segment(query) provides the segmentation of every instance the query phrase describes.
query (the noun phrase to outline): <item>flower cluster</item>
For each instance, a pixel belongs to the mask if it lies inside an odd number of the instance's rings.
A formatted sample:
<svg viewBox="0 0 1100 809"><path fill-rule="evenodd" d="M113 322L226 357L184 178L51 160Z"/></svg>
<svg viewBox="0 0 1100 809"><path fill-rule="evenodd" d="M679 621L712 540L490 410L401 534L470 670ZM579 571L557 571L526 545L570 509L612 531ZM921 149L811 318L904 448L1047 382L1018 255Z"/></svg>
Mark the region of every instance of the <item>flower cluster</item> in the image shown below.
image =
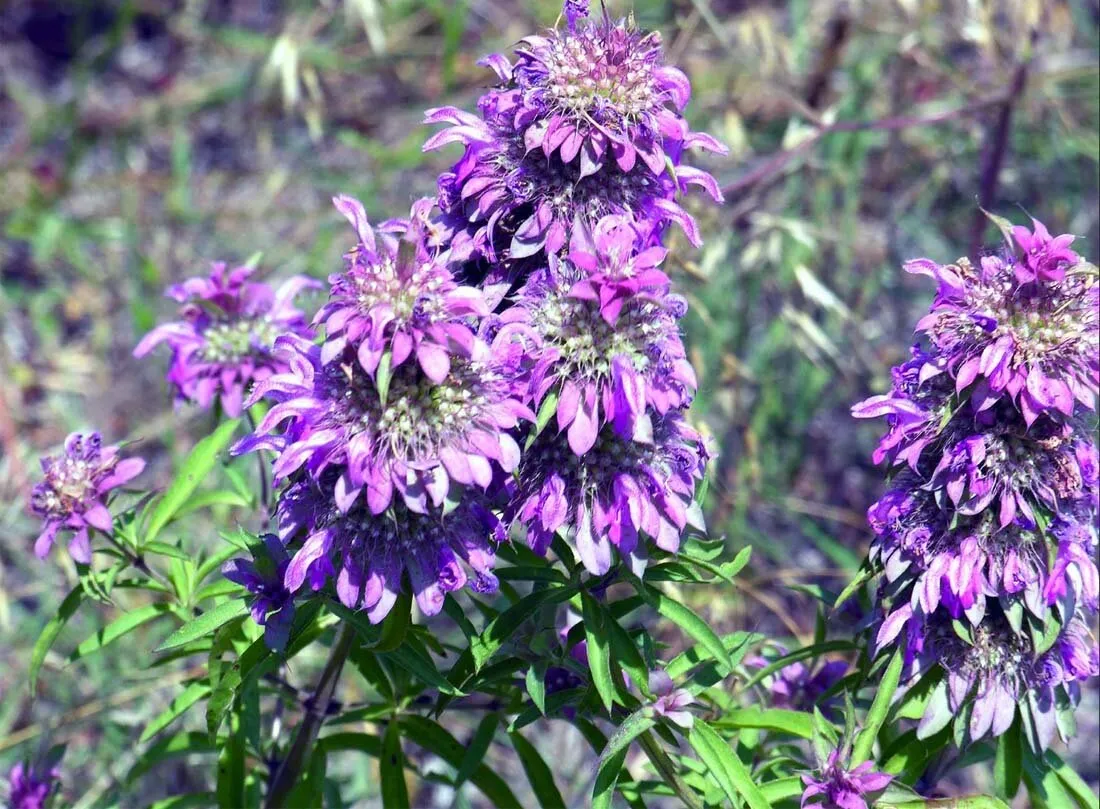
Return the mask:
<svg viewBox="0 0 1100 809"><path fill-rule="evenodd" d="M682 162L684 149L699 148L725 154L725 148L709 135L691 131L681 114L690 97L690 84L682 71L664 64L659 34L639 31L632 22L611 19L605 10L599 18L589 18L584 3L566 2L567 26L521 40L515 50L515 61L496 53L481 62L496 72L500 84L479 99L477 116L450 106L427 111L427 122L447 126L424 144L427 151L455 142L464 145L464 156L438 182L439 227L456 257L514 261L561 250L576 227L592 227L607 214L629 215L655 238L668 223L679 223L693 243L700 242L695 222L676 200L690 185L699 186L720 202L722 196L713 176Z"/></svg>
<svg viewBox="0 0 1100 809"><path fill-rule="evenodd" d="M274 340L281 334L292 333L308 338L312 335L303 313L293 307L293 299L301 290L320 286L316 281L300 276L291 277L276 290L267 284L248 281L254 269L245 265L230 270L225 263L215 263L209 278L198 277L169 287L166 294L181 304L179 321L160 325L144 337L134 350L134 356L143 357L163 342L171 348L172 357L167 379L175 387L178 401L195 403L205 410L218 398L225 413L232 418L240 415L244 396L251 385L281 371L283 367L273 353Z"/></svg>
<svg viewBox="0 0 1100 809"><path fill-rule="evenodd" d="M94 432L89 434L70 433L65 442L63 454L40 459L45 479L35 485L31 495L31 507L34 513L43 519L43 528L35 543L35 552L40 559L48 554L59 531L66 530L74 532L68 546L70 554L79 563L90 564L92 557L89 529L95 529L109 535L113 529L113 519L107 507L107 498L111 491L124 485L144 470L145 461L139 458L120 459L118 446L103 447L100 433Z"/></svg>
<svg viewBox="0 0 1100 809"><path fill-rule="evenodd" d="M940 287L930 313L917 326L927 336L926 345L913 347L911 360L894 369L892 392L863 401L852 410L857 417L885 417L889 426L875 457L900 468L889 489L868 511L875 537L870 556L883 573L879 596L883 619L875 640L879 648L902 644L911 683L927 675L936 681L918 732L925 738L956 720L955 737L962 742L1005 733L1018 713L1029 740L1036 749L1047 747L1056 729L1070 736L1081 681L1100 673L1097 646L1088 629L1100 601L1100 577L1096 564L1099 463L1092 427L1100 378L1100 280L1096 269L1070 250L1071 236L1054 237L1037 221L1033 229L1011 228L1011 240L1003 253L984 256L976 266L965 258L945 267L924 259L908 263L906 270L934 277Z"/></svg>
<svg viewBox="0 0 1100 809"><path fill-rule="evenodd" d="M776 708L801 711L811 711L817 706L827 717L833 712L830 706L831 700L822 700L823 696L828 692L844 677L848 670L848 664L841 660L833 660L826 663L815 671L804 663L796 661L785 666L762 680L762 685L767 691L768 704ZM753 668L765 669L773 662L761 656L753 656L746 659L745 664ZM777 650L782 656L787 654L786 649L780 645Z"/></svg>
<svg viewBox="0 0 1100 809"><path fill-rule="evenodd" d="M697 243L696 225L676 200L689 184L721 197L713 177L681 161L686 148L725 151L712 137L690 131L682 115L691 90L684 74L663 64L659 36L638 31L631 22L588 18L586 3L570 0L563 9L567 27L521 41L514 63L499 55L485 60L502 82L482 96L477 116L452 108L429 111L428 121L451 124L425 145L465 144L463 159L439 179L437 197L415 201L408 216L372 226L362 203L343 195L333 200L357 237L311 324L288 304L295 291L313 283L296 278L276 294L219 264L210 280L196 280L169 291L184 304L184 322L162 325L138 345L139 356L163 340L174 348L172 378L183 397L207 404L217 392L231 415L266 399L270 409L232 452L272 452L280 532L257 545L253 561L233 560L224 573L251 593L254 618L275 648L285 645L298 593L332 587L336 597L377 623L392 609L401 590L411 591L424 615L438 614L447 594L465 586L481 593L495 590L495 549L515 522L525 526L530 546L544 554L559 531L594 575L610 571L614 548L640 574L647 558L646 538L674 553L687 526L704 527L694 491L712 452L683 417L698 384L679 336L687 302L671 292L661 240L668 222L679 222Z"/></svg>

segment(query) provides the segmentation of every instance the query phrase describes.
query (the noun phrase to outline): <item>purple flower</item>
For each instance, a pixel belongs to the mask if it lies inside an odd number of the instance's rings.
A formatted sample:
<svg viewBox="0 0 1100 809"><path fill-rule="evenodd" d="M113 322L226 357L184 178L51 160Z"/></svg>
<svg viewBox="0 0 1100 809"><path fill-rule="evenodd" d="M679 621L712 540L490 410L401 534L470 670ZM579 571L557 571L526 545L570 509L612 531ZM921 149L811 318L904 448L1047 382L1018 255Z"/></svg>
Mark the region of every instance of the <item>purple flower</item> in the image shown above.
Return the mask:
<svg viewBox="0 0 1100 809"><path fill-rule="evenodd" d="M763 680L763 684L768 690L769 704L773 707L792 710L807 711L816 706L829 713L827 706L822 703L821 697L846 675L849 667L845 661L828 661L814 673L811 668L800 662L793 662ZM765 668L773 662L759 656L746 659L746 665L756 668ZM778 650L783 656L788 652L780 646Z"/></svg>
<svg viewBox="0 0 1100 809"><path fill-rule="evenodd" d="M284 480L300 468L317 480L331 467L340 471L334 490L337 506L347 512L363 492L371 512L380 515L396 499L420 514L439 507L462 486L488 487L493 481L495 467L507 473L516 469L521 451L509 432L522 419L535 418L521 400L523 391L506 368L496 362L492 347L483 346L483 361L452 359L447 377L437 385L417 365L405 363L394 371L383 396L376 381L363 371L353 350L348 346L341 357L322 364L322 348L290 335L279 338L276 351L290 369L258 384L248 404L265 397L275 402L253 434L239 442L232 451L237 454L258 449L273 450L277 456L273 469L277 480Z"/></svg>
<svg viewBox="0 0 1100 809"><path fill-rule="evenodd" d="M113 529L113 519L107 507L107 498L110 491L129 482L144 469L145 461L139 458L120 459L117 446L103 448L100 434L95 432L88 434L73 433L66 438L63 454L40 459L45 479L34 487L31 497L31 509L45 521L35 544L35 554L42 559L49 553L58 532L63 529L74 531L68 547L73 560L85 564L92 562L89 527L110 535Z"/></svg>
<svg viewBox="0 0 1100 809"><path fill-rule="evenodd" d="M1023 726L1034 749L1041 750L1050 744L1057 729L1068 740L1073 728L1062 725L1055 706L1073 707L1080 699L1080 683L1100 673L1095 642L1080 615L1074 616L1045 649L1031 635L1018 633L1003 615L992 616L963 636L951 621L940 613L907 621L906 629L912 654L908 677L913 683L921 673L939 668L944 673L930 696L917 731L919 736L926 739L956 719L963 724L966 738L975 742L986 736L998 737L1009 729L1018 710L1025 716Z"/></svg>
<svg viewBox="0 0 1100 809"><path fill-rule="evenodd" d="M894 776L874 771L872 762L865 762L850 770L840 761L840 750L834 750L830 754L825 765L817 776L803 775L802 780L805 786L800 806L818 806L824 809L867 809L873 799L866 797L884 790L889 784Z"/></svg>
<svg viewBox="0 0 1100 809"><path fill-rule="evenodd" d="M567 432L569 445L578 456L591 449L603 424L612 424L619 435L646 442L652 418L689 405L696 388L696 378L681 343L678 320L686 310L686 303L678 296L663 293L634 295L621 300L614 326L601 314L599 302L574 293L584 275L570 263L551 261L551 267L532 275L516 300L516 305L501 314L501 321L508 324L499 339L513 339L518 331L528 336L530 362L530 390L537 405L552 393L558 397L556 415L558 428Z"/></svg>
<svg viewBox="0 0 1100 809"><path fill-rule="evenodd" d="M687 689L676 689L669 675L662 670L650 671L648 685L649 690L656 698L651 706L653 713L657 716L662 717L685 730L690 730L693 725L694 716L686 709L697 701Z"/></svg>
<svg viewBox="0 0 1100 809"><path fill-rule="evenodd" d="M907 270L935 277L940 285L932 311L917 327L928 335L927 346L914 348L911 360L895 369L892 393L868 399L852 409L857 417L885 416L890 427L874 458L905 466L867 516L875 534L869 557L882 574L878 593L880 621L874 643L880 651L900 644L910 669L909 685L927 676L934 690L917 734L926 737L956 721L956 738L977 739L1006 732L1018 710L1032 746L1038 750L1049 744L1056 725L1068 738L1079 681L1096 674L1097 645L1086 629L1100 605L1100 572L1097 568L1098 459L1090 422L1100 379L1100 302L1096 272L1068 249L1071 237L1053 239L1038 222L1033 233L1017 227L1013 236L1026 255L986 256L977 268L965 259L944 267L924 259L908 263Z"/></svg>
<svg viewBox="0 0 1100 809"><path fill-rule="evenodd" d="M991 406L1002 396L1008 396L1019 407L1029 425L1043 414L1072 416L1075 402L1094 410L1100 382L1100 288L1095 273L1082 272L1054 277L1048 272L1032 281L1021 282L1018 277L1021 266L1013 257L986 256L977 269L965 258L953 265L941 266L926 259L908 262L907 271L928 275L939 281L939 291L931 312L916 327L926 333L959 392L974 387L970 398L978 411ZM1081 260L1073 253L1074 264Z"/></svg>
<svg viewBox="0 0 1100 809"><path fill-rule="evenodd" d="M182 304L179 311L181 320L158 326L143 338L134 350L134 356L143 357L161 343L167 343L172 351L172 359L167 378L176 388L178 401L196 402L204 410L218 397L226 414L232 417L240 415L244 396L249 386L285 369L273 355L273 346L278 335L289 333L311 339L312 335L303 313L293 307L293 298L303 289L320 287L319 282L300 276L291 277L276 290L263 283L247 282L254 269L244 266L229 270L227 263L214 263L210 278L194 278L168 288L167 295Z"/></svg>
<svg viewBox="0 0 1100 809"><path fill-rule="evenodd" d="M514 66L501 54L482 61L496 72L503 85L485 94L479 102L480 117L449 107L428 110L425 123L448 125L424 144L425 151L458 142L466 148L462 159L438 181L439 225L454 260L483 256L494 262L504 252L512 261L563 249L574 226L592 227L607 214L629 215L657 233L670 222L677 222L695 245L700 241L695 221L676 203L676 196L696 184L718 201L722 196L713 176L680 162L684 148L700 147L724 154L725 148L708 135L691 132L680 113L691 95L688 80L679 70L663 65L658 34L644 34L622 21L583 19L573 3L566 3L567 28L521 41Z"/></svg>
<svg viewBox="0 0 1100 809"><path fill-rule="evenodd" d="M471 491L451 510L431 507L420 513L409 510L400 499L380 516L360 502L344 509L337 506L338 471L332 468L318 480L300 472L279 499L279 536L296 549L283 577L283 587L295 594L307 583L314 591L322 589L329 579L335 579L336 596L349 608L366 610L369 621L379 623L392 608L406 575L421 612L432 617L441 610L446 594L468 585L477 593L495 592L498 583L492 571L495 561L494 547L506 538L504 529L483 500Z"/></svg>
<svg viewBox="0 0 1100 809"><path fill-rule="evenodd" d="M43 809L57 788L61 773L59 768L55 766L48 769L28 766L21 762L17 762L8 774L8 809Z"/></svg>
<svg viewBox="0 0 1100 809"><path fill-rule="evenodd" d="M315 323L324 323L327 332L321 359L326 364L342 356L346 347L355 348L361 367L373 376L385 351L391 351L391 367L396 368L413 356L430 380L441 383L449 371L451 354L470 358L477 342L468 320L489 314L483 295L477 289L458 285L448 269L421 240L419 245L406 241L407 252L399 249L392 233L402 229L402 225L390 225L377 239L361 203L349 196L337 196L333 202L357 230L359 245L345 256L345 272L331 276L329 300L316 315ZM416 230L405 237L416 239Z"/></svg>
<svg viewBox="0 0 1100 809"><path fill-rule="evenodd" d="M587 571L599 576L609 571L613 545L639 574L645 565L646 555L641 533L654 540L660 549L674 553L688 524L703 531L702 511L693 499L696 481L701 479L709 454L701 437L675 411L652 419L652 435L650 443L637 443L605 427L590 450L578 458L562 434L546 428L524 455L519 471L518 489L509 512L527 527L527 541L536 552L544 555L558 529L566 529Z"/></svg>
<svg viewBox="0 0 1100 809"><path fill-rule="evenodd" d="M277 535L267 534L262 537L263 547L252 548L253 560L234 559L223 565L222 572L227 579L243 586L253 596L250 609L254 621L265 628L265 642L270 649L280 651L286 647L294 615L293 593L286 589L284 581L291 558Z"/></svg>
<svg viewBox="0 0 1100 809"><path fill-rule="evenodd" d="M569 261L576 267L584 271L585 276L574 284L570 291L570 296L599 302L599 311L609 325L614 326L623 305L643 292L659 295L668 291L669 279L658 267L668 252L661 246L646 246L652 238L628 217L612 215L602 218L591 233L584 227L574 229L569 252Z"/></svg>
<svg viewBox="0 0 1100 809"><path fill-rule="evenodd" d="M1052 237L1046 227L1039 220L1032 219L1034 230L1030 232L1026 227L1016 226L1011 229L1012 237L1023 252L1025 265L1016 265L1016 277L1022 283L1035 280L1059 282L1064 279L1067 268L1075 266L1080 260L1080 256L1068 248L1076 238L1068 234Z"/></svg>

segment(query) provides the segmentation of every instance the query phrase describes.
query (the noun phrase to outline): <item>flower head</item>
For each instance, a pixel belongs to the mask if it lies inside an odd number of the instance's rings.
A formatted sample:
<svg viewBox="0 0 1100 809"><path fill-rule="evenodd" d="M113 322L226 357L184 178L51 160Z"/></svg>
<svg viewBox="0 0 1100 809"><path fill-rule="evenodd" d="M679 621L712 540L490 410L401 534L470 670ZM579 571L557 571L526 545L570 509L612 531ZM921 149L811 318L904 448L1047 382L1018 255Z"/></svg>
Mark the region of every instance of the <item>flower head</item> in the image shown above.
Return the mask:
<svg viewBox="0 0 1100 809"><path fill-rule="evenodd" d="M100 433L94 432L87 434L74 433L67 436L62 454L41 458L41 464L45 477L32 491L31 506L33 512L44 519L43 528L35 544L35 552L41 558L47 555L59 531L63 529L75 532L69 543L69 552L77 562L87 564L91 562L89 527L110 534L114 523L107 507L108 492L127 483L144 469L145 461L139 458L120 459L117 446L103 447Z"/></svg>
<svg viewBox="0 0 1100 809"><path fill-rule="evenodd" d="M7 806L11 809L44 809L51 796L55 793L61 775L59 767L32 767L18 761L8 774L8 801Z"/></svg>
<svg viewBox="0 0 1100 809"><path fill-rule="evenodd" d="M581 456L594 445L602 425L609 422L621 436L643 440L652 428L650 414L661 415L690 404L697 382L681 341L678 322L686 310L685 300L673 294L638 294L625 298L619 307L615 324L608 323L597 300L575 292L586 276L567 262L552 262L551 267L531 276L512 307L501 316L502 321L524 325L530 333L530 388L536 404L552 393L558 396L556 415L558 428L566 431L571 449Z"/></svg>
<svg viewBox="0 0 1100 809"><path fill-rule="evenodd" d="M221 570L227 579L243 586L253 596L250 609L254 621L265 628L265 642L271 650L282 650L286 647L294 615L294 596L285 586L284 581L290 558L281 540L276 535L267 534L262 537L263 546L252 549L253 560L235 559L227 562Z"/></svg>
<svg viewBox="0 0 1100 809"><path fill-rule="evenodd" d="M492 571L495 561L494 547L505 538L503 527L481 498L469 491L451 511L432 507L418 514L397 499L383 514L377 514L360 502L344 510L336 506L337 470L331 469L318 480L300 472L278 501L280 537L297 547L283 577L284 588L296 594L307 582L313 590L321 590L329 579L335 579L336 596L349 608L366 610L369 621L379 623L393 607L406 576L422 613L433 616L441 610L446 594L467 586L480 593L495 592L498 583Z"/></svg>
<svg viewBox="0 0 1100 809"><path fill-rule="evenodd" d="M1049 641L1015 631L1006 615L996 613L966 633L942 613L908 620L907 637L912 682L922 672L942 670L942 677L928 700L917 734L925 739L955 720L962 723L967 738L975 742L988 735L996 738L1008 730L1018 710L1026 715L1023 726L1034 749L1041 750L1049 745L1057 729L1066 738L1073 732L1058 715L1080 699L1079 683L1100 673L1100 665L1095 644L1081 616L1075 616Z"/></svg>
<svg viewBox="0 0 1100 809"><path fill-rule="evenodd" d="M709 454L703 440L675 410L653 418L651 443L637 443L605 426L589 451L578 458L563 436L547 428L535 441L520 463L518 490L510 512L527 527L527 540L536 552L545 553L558 529L566 528L587 571L600 576L610 570L612 545L640 573L647 555L639 534L650 536L663 551L676 552L682 533L689 524L703 531L702 513L693 499L696 481L702 477Z"/></svg>
<svg viewBox="0 0 1100 809"><path fill-rule="evenodd" d="M662 63L659 36L641 33L625 21L589 20L578 12L578 5L569 1L564 8L568 27L523 40L516 50L516 65L500 54L483 61L496 72L503 85L486 93L479 102L480 117L449 107L428 110L425 122L449 126L426 141L425 151L458 142L466 148L462 159L438 180L439 220L455 259L481 255L495 261L503 251L511 261L563 249L574 226L592 227L607 214L628 215L657 233L669 223L677 222L695 245L700 242L695 222L676 202L677 195L695 184L719 201L722 195L712 175L680 162L685 148L699 147L723 153L725 148L708 135L691 132L680 114L690 95L690 84L681 72Z"/></svg>
<svg viewBox="0 0 1100 809"><path fill-rule="evenodd" d="M810 805L828 809L867 809L872 799L866 797L886 789L893 776L875 771L872 762L865 762L850 770L842 761L840 750L834 750L830 754L825 765L817 776L803 775L802 780L805 786L801 802L802 808Z"/></svg>
<svg viewBox="0 0 1100 809"><path fill-rule="evenodd" d="M1042 414L1072 416L1075 402L1093 410L1100 385L1100 277L1095 272L1053 273L1046 271L1030 280L1020 281L1021 264L1013 257L985 256L977 268L966 259L944 267L925 259L908 262L907 271L932 276L940 285L931 313L918 323L918 329L928 334L939 361L919 372L926 379L944 371L949 374L958 393L975 386L970 398L977 409L985 409L1005 395L1015 402L1030 425ZM1049 258L1034 258L1038 266L1048 266ZM1076 266L1081 258L1067 251ZM1059 266L1069 259L1059 259Z"/></svg>
<svg viewBox="0 0 1100 809"><path fill-rule="evenodd" d="M442 260L421 241L415 244L418 231L403 224L391 224L376 237L361 203L348 196L337 196L333 202L356 229L360 243L345 256L345 272L331 276L329 299L317 314L315 323L324 323L327 332L321 359L326 364L341 357L346 347L355 348L360 365L373 377L385 351L391 351L391 367L396 368L413 356L430 379L440 383L447 375L452 354L470 358L477 344L469 320L489 314L482 294L474 288L458 285ZM405 233L406 241L399 243L392 237L395 232Z"/></svg>
<svg viewBox="0 0 1100 809"><path fill-rule="evenodd" d="M265 396L275 402L253 435L236 444L235 453L265 448L277 452L273 473L281 481L302 467L317 481L331 467L340 471L334 490L337 505L346 512L363 492L371 513L382 514L397 495L406 507L419 514L441 506L459 486L470 485L485 489L493 482L494 467L510 473L519 462L520 449L508 431L517 426L519 418L535 418L521 400L523 393L510 373L496 363L492 349L486 346L483 361L452 360L446 378L435 384L416 364L402 364L383 387L363 370L350 346L341 357L322 364L322 348L290 335L279 339L276 352L285 360L288 370L258 385L248 404Z"/></svg>
<svg viewBox="0 0 1100 809"><path fill-rule="evenodd" d="M143 338L134 350L134 356L143 357L161 343L167 343L172 351L172 359L167 378L175 387L179 401L194 402L207 409L217 396L226 414L232 417L240 415L243 399L249 386L283 370L272 351L277 336L288 332L308 338L312 336L303 313L293 307L293 298L303 289L320 287L319 282L300 276L291 277L275 291L267 284L247 281L254 268L245 266L229 269L227 263L215 263L209 278L194 278L168 288L167 295L180 303L180 320L158 326Z"/></svg>

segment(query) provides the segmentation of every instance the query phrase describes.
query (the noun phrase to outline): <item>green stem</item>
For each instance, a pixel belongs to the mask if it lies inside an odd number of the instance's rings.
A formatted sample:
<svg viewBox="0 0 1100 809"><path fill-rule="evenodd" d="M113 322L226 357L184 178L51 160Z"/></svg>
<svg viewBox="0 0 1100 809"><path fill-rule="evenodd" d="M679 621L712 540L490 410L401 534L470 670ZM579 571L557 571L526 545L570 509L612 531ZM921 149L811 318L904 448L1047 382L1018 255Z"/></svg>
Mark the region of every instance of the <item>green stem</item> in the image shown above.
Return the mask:
<svg viewBox="0 0 1100 809"><path fill-rule="evenodd" d="M345 661L351 649L355 635L353 629L346 623L342 623L337 630L336 636L329 658L311 697L306 704L306 712L286 757L276 772L264 805L265 809L282 809L288 806L286 802L297 783L303 770L308 764L310 755L327 713Z"/></svg>
<svg viewBox="0 0 1100 809"><path fill-rule="evenodd" d="M639 744L646 753L652 763L667 784L677 795L689 809L705 809L698 797L681 778L674 763L648 730L638 737Z"/></svg>

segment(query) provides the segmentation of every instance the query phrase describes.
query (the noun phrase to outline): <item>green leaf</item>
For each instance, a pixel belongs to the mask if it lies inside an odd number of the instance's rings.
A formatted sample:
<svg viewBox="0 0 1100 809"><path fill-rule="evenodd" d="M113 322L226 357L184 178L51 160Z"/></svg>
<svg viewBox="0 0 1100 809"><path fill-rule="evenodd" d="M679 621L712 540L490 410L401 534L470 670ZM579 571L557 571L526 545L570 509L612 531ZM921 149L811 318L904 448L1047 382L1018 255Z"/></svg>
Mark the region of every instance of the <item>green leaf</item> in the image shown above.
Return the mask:
<svg viewBox="0 0 1100 809"><path fill-rule="evenodd" d="M545 675L547 666L545 660L540 660L530 666L525 676L525 683L526 689L534 704L542 714L546 715L546 694Z"/></svg>
<svg viewBox="0 0 1100 809"><path fill-rule="evenodd" d="M601 603L600 608L604 616L604 623L610 642L610 651L613 659L638 687L644 689L648 688L648 681L649 671L641 654L629 633L610 614Z"/></svg>
<svg viewBox="0 0 1100 809"><path fill-rule="evenodd" d="M1000 796L1007 800L1012 800L1019 788L1022 775L1022 740L1019 717L1016 717L1008 731L1001 736L998 741L994 766L994 782Z"/></svg>
<svg viewBox="0 0 1100 809"><path fill-rule="evenodd" d="M210 696L206 716L208 732L212 735L216 733L237 694L239 689L257 679L272 663L273 656L262 636L251 644L222 676Z"/></svg>
<svg viewBox="0 0 1100 809"><path fill-rule="evenodd" d="M143 554L154 554L182 560L189 561L194 557L180 547L165 542L157 541L145 543L141 549Z"/></svg>
<svg viewBox="0 0 1100 809"><path fill-rule="evenodd" d="M385 652L397 649L403 642L411 622L411 614L412 596L411 592L403 589L399 594L393 606L381 623L381 634L377 642L371 649L378 652Z"/></svg>
<svg viewBox="0 0 1100 809"><path fill-rule="evenodd" d="M678 680L695 666L701 663L714 660L713 656L700 645L694 646L678 655L665 667L665 671L674 680ZM743 658L753 644L763 639L763 635L739 631L722 636L721 643L729 655L734 666Z"/></svg>
<svg viewBox="0 0 1100 809"><path fill-rule="evenodd" d="M1062 783L1065 788L1073 797L1082 809L1100 809L1100 798L1088 785L1074 769L1061 759L1059 755L1052 750L1047 750L1045 756L1047 762Z"/></svg>
<svg viewBox="0 0 1100 809"><path fill-rule="evenodd" d="M185 505L194 492L214 467L221 452L226 448L233 437L240 423L240 419L233 419L223 423L210 435L198 442L184 462L176 476L165 492L153 511L145 538L146 543L155 540L161 531Z"/></svg>
<svg viewBox="0 0 1100 809"><path fill-rule="evenodd" d="M565 809L565 803L554 781L551 769L542 758L535 747L531 744L517 731L509 734L539 805L543 809Z"/></svg>
<svg viewBox="0 0 1100 809"><path fill-rule="evenodd" d="M536 416L535 428L528 437L526 444L525 449L529 449L537 437L546 427L554 416L556 412L559 399L559 392L556 390L551 390L544 396Z"/></svg>
<svg viewBox="0 0 1100 809"><path fill-rule="evenodd" d="M522 623L530 618L543 603L559 603L572 597L579 590L574 584L567 587L549 587L535 591L522 598L487 624L481 634L471 639L470 649L474 663L475 671L479 671L482 667L503 645L515 632Z"/></svg>
<svg viewBox="0 0 1100 809"><path fill-rule="evenodd" d="M610 670L609 642L604 614L596 600L586 592L581 594L582 622L587 643L587 656L592 682L605 708L610 712L616 697L616 691Z"/></svg>
<svg viewBox="0 0 1100 809"><path fill-rule="evenodd" d="M82 642L69 656L69 663L75 662L98 651L142 625L159 617L171 612L171 606L159 603L145 606L124 614L117 619L98 631L95 635Z"/></svg>
<svg viewBox="0 0 1100 809"><path fill-rule="evenodd" d="M447 731L437 723L423 717L406 715L401 718L401 724L407 738L421 747L438 755L449 764L457 769L461 766L467 750ZM496 806L505 809L522 806L503 779L482 763L470 776L470 781Z"/></svg>
<svg viewBox="0 0 1100 809"><path fill-rule="evenodd" d="M384 660L393 663L412 674L426 684L437 689L442 693L454 696L463 696L464 692L453 685L440 673L433 660L406 642L398 648L390 652L380 653L379 657Z"/></svg>
<svg viewBox="0 0 1100 809"><path fill-rule="evenodd" d="M736 806L742 801L751 809L770 809L770 803L754 782L750 773L745 765L728 744L712 727L702 720L696 719L688 736L688 742L698 755L729 799Z"/></svg>
<svg viewBox="0 0 1100 809"><path fill-rule="evenodd" d="M691 637L699 643L728 671L733 665L728 652L721 640L708 625L691 609L664 594L659 590L648 585L643 585L644 590L641 594L650 601L662 616L678 625Z"/></svg>
<svg viewBox="0 0 1100 809"><path fill-rule="evenodd" d="M482 763L485 755L495 736L500 720L499 714L491 713L482 719L466 749L463 759L455 777L453 786L457 790L475 771Z"/></svg>
<svg viewBox="0 0 1100 809"><path fill-rule="evenodd" d="M216 804L216 795L211 792L200 792L174 796L157 801L150 805L149 809L192 809L192 807L199 807L206 808Z"/></svg>
<svg viewBox="0 0 1100 809"><path fill-rule="evenodd" d="M195 704L208 696L212 692L207 682L193 682L173 698L170 704L147 725L138 742L143 743L159 733Z"/></svg>
<svg viewBox="0 0 1100 809"><path fill-rule="evenodd" d="M865 565L859 569L856 575L845 587L837 597L832 606L832 613L834 614L874 576L874 571L869 565Z"/></svg>
<svg viewBox="0 0 1100 809"><path fill-rule="evenodd" d="M904 660L902 650L898 649L894 654L876 687L874 699L865 719L863 728L856 738L853 747L850 765L853 769L870 758L873 745L889 711L890 705L899 683Z"/></svg>
<svg viewBox="0 0 1100 809"><path fill-rule="evenodd" d="M401 746L400 729L397 721L391 720L387 725L382 741L380 764L380 776L382 799L382 805L389 809L409 809L410 803L404 773L404 758Z"/></svg>
<svg viewBox="0 0 1100 809"><path fill-rule="evenodd" d="M385 408L388 396L389 387L392 377L392 350L386 349L380 358L374 377L375 386L378 394L379 401L382 407Z"/></svg>
<svg viewBox="0 0 1100 809"><path fill-rule="evenodd" d="M761 794L772 804L802 796L805 786L799 776L791 776L759 784Z"/></svg>
<svg viewBox="0 0 1100 809"><path fill-rule="evenodd" d="M617 753L602 761L599 768L595 779L591 804L592 809L611 809L615 787L626 759L628 749L625 747Z"/></svg>
<svg viewBox="0 0 1100 809"><path fill-rule="evenodd" d="M70 591L60 605L57 613L46 625L36 641L32 651L28 678L31 694L35 692L38 675L45 658L57 637L66 623L76 612L82 602L83 596L82 588L79 584Z"/></svg>
<svg viewBox="0 0 1100 809"><path fill-rule="evenodd" d="M724 713L713 723L718 727L735 729L752 728L776 731L809 740L813 738L814 719L812 715L802 712L783 709L770 709L747 708L730 710Z"/></svg>
<svg viewBox="0 0 1100 809"><path fill-rule="evenodd" d="M180 646L213 633L217 629L232 620L245 614L249 610L246 602L241 598L221 603L180 627L174 632L158 647L153 651L160 652Z"/></svg>
<svg viewBox="0 0 1100 809"><path fill-rule="evenodd" d="M227 738L219 740L220 748L217 771L216 793L220 809L235 809L245 806L245 740L239 715L235 714L230 717L230 732Z"/></svg>
<svg viewBox="0 0 1100 809"><path fill-rule="evenodd" d="M196 731L185 731L172 736L169 736L150 746L143 751L140 757L131 768L123 780L123 785L130 785L135 783L158 763L171 758L213 753L217 752L217 747L209 738L207 734Z"/></svg>
<svg viewBox="0 0 1100 809"><path fill-rule="evenodd" d="M644 708L630 714L607 741L600 754L600 769L602 769L605 763L626 749L640 735L655 726L655 721Z"/></svg>

